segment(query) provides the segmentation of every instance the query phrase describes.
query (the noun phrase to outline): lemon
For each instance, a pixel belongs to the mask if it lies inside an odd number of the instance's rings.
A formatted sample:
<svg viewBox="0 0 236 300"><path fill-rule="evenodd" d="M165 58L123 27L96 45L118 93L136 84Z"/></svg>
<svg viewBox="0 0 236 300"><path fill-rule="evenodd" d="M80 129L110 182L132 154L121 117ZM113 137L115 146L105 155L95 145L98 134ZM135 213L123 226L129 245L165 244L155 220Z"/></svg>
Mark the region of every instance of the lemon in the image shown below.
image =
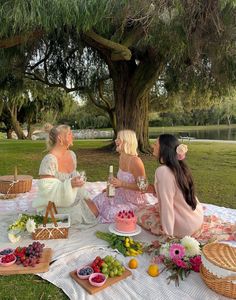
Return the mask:
<svg viewBox="0 0 236 300"><path fill-rule="evenodd" d="M157 264L151 264L148 269L148 274L153 277L155 277L159 275L159 269Z"/></svg>
<svg viewBox="0 0 236 300"><path fill-rule="evenodd" d="M128 264L129 268L132 269L136 269L138 266L138 261L137 260L133 258L133 259L130 260Z"/></svg>

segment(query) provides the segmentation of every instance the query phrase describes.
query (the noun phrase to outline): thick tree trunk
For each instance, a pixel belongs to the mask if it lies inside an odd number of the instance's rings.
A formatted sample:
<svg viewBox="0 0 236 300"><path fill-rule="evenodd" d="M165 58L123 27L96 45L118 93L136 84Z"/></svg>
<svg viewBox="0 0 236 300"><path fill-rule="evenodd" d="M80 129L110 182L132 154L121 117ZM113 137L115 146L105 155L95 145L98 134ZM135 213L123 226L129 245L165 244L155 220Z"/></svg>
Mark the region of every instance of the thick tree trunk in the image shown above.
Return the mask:
<svg viewBox="0 0 236 300"><path fill-rule="evenodd" d="M116 109L117 127L117 131L124 129L130 129L135 131L136 133L139 145L139 150L142 152L149 152L150 148L148 132L148 112L149 96L149 92L146 92L144 95L140 96L135 99L132 99L132 104L127 104L131 102L126 99L122 97L117 97L116 102Z"/></svg>
<svg viewBox="0 0 236 300"><path fill-rule="evenodd" d="M120 62L116 64L111 73L113 81L114 89L115 107L117 126L117 131L124 129L130 129L135 131L137 136L140 151L146 153L150 152L150 148L148 130L148 111L150 90L154 83L156 76L156 67L154 72L150 72L151 67L147 62L138 73L137 71L137 67L134 62Z"/></svg>
<svg viewBox="0 0 236 300"><path fill-rule="evenodd" d="M16 116L11 115L13 116L11 116L12 126L19 140L20 139L26 139L26 136L25 136L23 131L20 125L18 120L14 117Z"/></svg>

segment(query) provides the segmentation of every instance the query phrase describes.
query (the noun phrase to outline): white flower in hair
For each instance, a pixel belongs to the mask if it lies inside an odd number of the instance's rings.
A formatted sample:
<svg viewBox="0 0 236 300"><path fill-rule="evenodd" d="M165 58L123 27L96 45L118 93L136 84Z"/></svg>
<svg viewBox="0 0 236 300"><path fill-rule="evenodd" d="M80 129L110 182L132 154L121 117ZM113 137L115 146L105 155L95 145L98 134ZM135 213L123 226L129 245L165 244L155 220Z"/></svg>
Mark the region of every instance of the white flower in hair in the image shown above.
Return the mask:
<svg viewBox="0 0 236 300"><path fill-rule="evenodd" d="M178 160L182 160L185 159L185 156L188 150L188 146L184 144L179 144L181 145L177 146L176 151Z"/></svg>
<svg viewBox="0 0 236 300"><path fill-rule="evenodd" d="M176 149L176 153L182 155L182 154L186 154L188 150L188 146L184 144L180 144Z"/></svg>

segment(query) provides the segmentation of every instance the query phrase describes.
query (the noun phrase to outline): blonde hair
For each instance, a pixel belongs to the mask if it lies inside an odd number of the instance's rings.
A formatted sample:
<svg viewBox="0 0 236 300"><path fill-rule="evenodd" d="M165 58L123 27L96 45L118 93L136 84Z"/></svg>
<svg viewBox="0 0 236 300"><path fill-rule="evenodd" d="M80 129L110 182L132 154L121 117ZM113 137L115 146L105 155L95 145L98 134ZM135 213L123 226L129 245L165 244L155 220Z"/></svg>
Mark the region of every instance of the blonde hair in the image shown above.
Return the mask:
<svg viewBox="0 0 236 300"><path fill-rule="evenodd" d="M134 155L138 155L137 151L138 145L137 136L136 138L136 133L132 130L131 130L125 129L127 130L123 130L119 131L117 136L123 143L123 151L127 154Z"/></svg>
<svg viewBox="0 0 236 300"><path fill-rule="evenodd" d="M47 148L48 152L49 151L56 145L58 138L59 135L64 132L68 133L70 129L70 126L68 125L60 125L54 126L48 123L44 125L44 131L48 133L48 138L46 142Z"/></svg>

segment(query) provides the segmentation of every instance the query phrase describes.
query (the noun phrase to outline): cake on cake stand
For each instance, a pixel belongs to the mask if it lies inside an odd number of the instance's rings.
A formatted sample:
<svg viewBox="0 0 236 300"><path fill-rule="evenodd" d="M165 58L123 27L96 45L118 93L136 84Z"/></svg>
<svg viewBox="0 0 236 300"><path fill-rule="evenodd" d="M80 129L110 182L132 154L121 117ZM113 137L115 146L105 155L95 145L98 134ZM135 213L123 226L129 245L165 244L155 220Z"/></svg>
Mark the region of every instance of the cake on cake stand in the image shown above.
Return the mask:
<svg viewBox="0 0 236 300"><path fill-rule="evenodd" d="M137 235L141 233L141 227L138 225L136 225L136 230L131 232L127 232L119 231L115 228L115 224L113 223L109 225L109 230L110 232L120 236L125 236L130 237L128 236L133 236Z"/></svg>

